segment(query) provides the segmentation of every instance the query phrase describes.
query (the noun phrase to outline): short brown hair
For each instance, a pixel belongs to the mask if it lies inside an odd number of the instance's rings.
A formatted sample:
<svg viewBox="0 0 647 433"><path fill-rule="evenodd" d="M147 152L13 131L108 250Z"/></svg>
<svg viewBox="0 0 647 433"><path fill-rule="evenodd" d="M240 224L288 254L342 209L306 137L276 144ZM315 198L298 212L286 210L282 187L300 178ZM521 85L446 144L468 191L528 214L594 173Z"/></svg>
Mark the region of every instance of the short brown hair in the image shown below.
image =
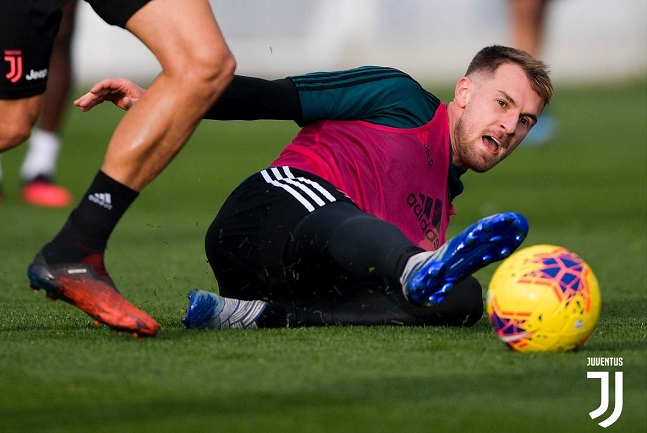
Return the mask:
<svg viewBox="0 0 647 433"><path fill-rule="evenodd" d="M542 98L544 105L548 105L554 93L547 65L524 51L500 45L493 45L481 49L474 57L470 63L465 74L467 76L481 71L490 74L494 74L500 65L510 63L519 65L525 72L531 84L532 89Z"/></svg>

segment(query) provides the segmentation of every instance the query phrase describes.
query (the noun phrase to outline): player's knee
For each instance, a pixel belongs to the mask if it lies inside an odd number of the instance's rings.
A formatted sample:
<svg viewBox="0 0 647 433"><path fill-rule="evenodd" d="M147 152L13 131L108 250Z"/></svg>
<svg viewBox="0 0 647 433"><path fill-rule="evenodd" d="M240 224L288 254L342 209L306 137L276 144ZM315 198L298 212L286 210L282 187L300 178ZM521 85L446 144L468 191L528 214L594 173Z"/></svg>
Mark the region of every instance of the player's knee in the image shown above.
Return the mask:
<svg viewBox="0 0 647 433"><path fill-rule="evenodd" d="M225 52L217 56L218 60L214 61L213 57L209 56L200 63L200 71L199 75L204 81L208 92L212 95L219 95L231 82L233 78L236 65L235 57L227 50Z"/></svg>
<svg viewBox="0 0 647 433"><path fill-rule="evenodd" d="M236 62L234 57L228 49L199 49L189 53L189 58L182 61L178 67L182 68L181 74L184 84L189 86L198 98L213 101L232 81L236 66Z"/></svg>
<svg viewBox="0 0 647 433"><path fill-rule="evenodd" d="M225 247L221 237L221 230L219 225L214 221L208 229L205 235L205 251L208 263L213 267L225 254Z"/></svg>
<svg viewBox="0 0 647 433"><path fill-rule="evenodd" d="M235 263L239 262L241 257L245 257L244 246L238 238L236 238L225 219L219 214L213 221L207 230L205 236L205 251L208 263L217 276L223 268L236 267Z"/></svg>
<svg viewBox="0 0 647 433"><path fill-rule="evenodd" d="M0 152L4 151L17 146L28 139L31 133L31 129L32 125L28 122L3 122L0 126Z"/></svg>
<svg viewBox="0 0 647 433"><path fill-rule="evenodd" d="M29 138L32 128L37 121L41 106L42 100L42 95L37 95L32 97L7 100L5 99L0 99L0 151L5 151L20 144Z"/></svg>

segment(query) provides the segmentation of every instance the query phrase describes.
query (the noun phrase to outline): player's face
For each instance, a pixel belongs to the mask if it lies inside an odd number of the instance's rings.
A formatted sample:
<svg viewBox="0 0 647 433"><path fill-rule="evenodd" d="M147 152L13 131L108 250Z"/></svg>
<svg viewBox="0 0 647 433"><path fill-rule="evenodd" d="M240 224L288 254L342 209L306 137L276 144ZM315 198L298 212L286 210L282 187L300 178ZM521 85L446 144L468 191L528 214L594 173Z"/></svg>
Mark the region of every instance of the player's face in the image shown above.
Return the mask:
<svg viewBox="0 0 647 433"><path fill-rule="evenodd" d="M514 64L502 64L492 77L483 75L470 78L464 77L456 87L462 107L462 114L455 122L452 133L453 163L462 168L482 172L489 170L511 153L526 136L543 110L543 100L532 88L522 68Z"/></svg>

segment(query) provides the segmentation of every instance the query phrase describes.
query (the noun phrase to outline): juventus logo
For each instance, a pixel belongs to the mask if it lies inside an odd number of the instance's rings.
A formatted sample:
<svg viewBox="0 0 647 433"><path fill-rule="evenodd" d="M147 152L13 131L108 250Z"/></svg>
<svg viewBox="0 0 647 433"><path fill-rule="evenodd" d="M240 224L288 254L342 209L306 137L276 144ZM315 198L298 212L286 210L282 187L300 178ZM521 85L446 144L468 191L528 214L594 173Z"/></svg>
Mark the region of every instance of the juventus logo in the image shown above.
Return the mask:
<svg viewBox="0 0 647 433"><path fill-rule="evenodd" d="M609 406L609 371L602 371L600 372L587 372L587 378L590 379L592 378L601 380L601 393L600 406L589 414L592 419L595 419L603 415L607 410ZM615 372L615 405L613 411L609 417L598 423L601 427L606 428L608 427L618 420L622 412L623 406L623 372Z"/></svg>
<svg viewBox="0 0 647 433"><path fill-rule="evenodd" d="M22 52L19 50L4 50L4 60L8 62L10 66L9 72L5 75L8 80L12 83L16 82L21 78L23 73Z"/></svg>

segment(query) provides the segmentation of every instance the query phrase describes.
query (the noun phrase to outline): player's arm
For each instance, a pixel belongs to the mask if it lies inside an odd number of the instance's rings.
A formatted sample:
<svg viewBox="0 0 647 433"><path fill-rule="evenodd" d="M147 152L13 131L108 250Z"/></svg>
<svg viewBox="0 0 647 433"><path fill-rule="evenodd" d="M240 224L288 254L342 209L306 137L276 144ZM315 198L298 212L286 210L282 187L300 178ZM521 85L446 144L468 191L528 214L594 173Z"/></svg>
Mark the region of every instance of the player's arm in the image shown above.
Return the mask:
<svg viewBox="0 0 647 433"><path fill-rule="evenodd" d="M423 125L431 120L440 102L437 98L422 88L419 83L404 72L392 68L376 66L366 66L347 70L331 72L319 72L290 77L298 89L302 107L302 124L325 119L352 120L363 120L372 123L401 128L410 128Z"/></svg>
<svg viewBox="0 0 647 433"><path fill-rule="evenodd" d="M233 81L221 97L205 115L205 119L228 120L255 120L259 119L292 120L301 126L314 121L325 119L354 120L362 120L395 127L410 128L423 125L430 121L440 101L422 88L419 84L408 75L396 69L381 67L362 67L344 71L314 73L277 80L270 80L241 76L235 76Z"/></svg>
<svg viewBox="0 0 647 433"><path fill-rule="evenodd" d="M269 80L258 78L236 75L232 82L220 98L203 117L207 119L220 120L257 120L261 119L272 120L291 120L301 123L301 104L297 88L290 79Z"/></svg>
<svg viewBox="0 0 647 433"><path fill-rule="evenodd" d="M260 119L275 120L292 120L298 123L301 121L301 104L296 86L290 79L271 80L235 75L230 85L203 118L217 120L256 120ZM130 80L120 78L102 80L95 84L89 92L73 102L83 111L88 111L98 104L109 101L125 110L130 109L146 91Z"/></svg>

